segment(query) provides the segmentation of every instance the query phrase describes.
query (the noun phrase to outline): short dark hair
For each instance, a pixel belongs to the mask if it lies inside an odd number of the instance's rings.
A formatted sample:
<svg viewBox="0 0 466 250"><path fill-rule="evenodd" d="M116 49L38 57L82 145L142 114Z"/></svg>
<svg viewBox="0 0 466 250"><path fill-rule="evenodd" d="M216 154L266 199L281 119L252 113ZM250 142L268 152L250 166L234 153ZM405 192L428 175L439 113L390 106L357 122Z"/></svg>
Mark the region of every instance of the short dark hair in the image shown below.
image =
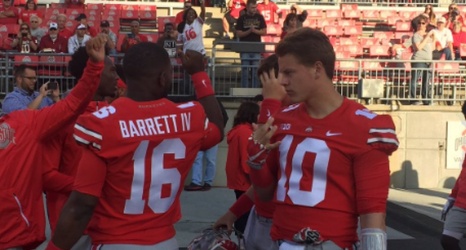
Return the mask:
<svg viewBox="0 0 466 250"><path fill-rule="evenodd" d="M74 77L78 80L82 77L85 68L88 60L89 59L89 55L88 55L85 47L80 47L72 56L72 57L68 64L68 72Z"/></svg>
<svg viewBox="0 0 466 250"><path fill-rule="evenodd" d="M23 76L26 70L27 69L36 71L36 68L33 67L29 65L25 64L22 64L17 67L16 67L14 76L16 77L14 78L18 77Z"/></svg>
<svg viewBox="0 0 466 250"><path fill-rule="evenodd" d="M270 71L272 69L274 69L275 73L275 76L278 77L279 68L278 61L278 56L275 54L273 54L267 57L262 60L259 67L257 71L258 76L260 76L262 73Z"/></svg>
<svg viewBox="0 0 466 250"><path fill-rule="evenodd" d="M183 21L182 22L178 24L177 29L178 32L182 34L184 30L186 23L187 16L189 11L194 11L195 15L195 19L196 17L197 19L198 15L195 9L191 7L189 8L184 11L183 17Z"/></svg>
<svg viewBox="0 0 466 250"><path fill-rule="evenodd" d="M258 103L256 102L260 102L264 100L264 98L262 94L257 94L259 95L254 96L252 100L252 101Z"/></svg>
<svg viewBox="0 0 466 250"><path fill-rule="evenodd" d="M123 67L125 78L125 80L134 79L138 80L141 79L156 79L159 75L160 71L169 65L171 65L169 57L167 51L161 46L155 43L147 42L143 42L135 45L128 49L124 56L123 63Z"/></svg>
<svg viewBox="0 0 466 250"><path fill-rule="evenodd" d="M247 0L247 1L246 5L255 4L257 4L257 0Z"/></svg>
<svg viewBox="0 0 466 250"><path fill-rule="evenodd" d="M233 127L244 123L248 123L252 124L257 122L257 117L259 113L260 108L258 104L256 102L246 101L241 104L234 118L233 125Z"/></svg>
<svg viewBox="0 0 466 250"><path fill-rule="evenodd" d="M327 36L322 32L318 30L310 28L301 28L296 31L287 35L276 47L275 53L280 57L290 54L294 56L298 61L300 63L307 66L313 66L318 60L322 63L328 78L332 78L334 73L336 57L335 54L334 49Z"/></svg>

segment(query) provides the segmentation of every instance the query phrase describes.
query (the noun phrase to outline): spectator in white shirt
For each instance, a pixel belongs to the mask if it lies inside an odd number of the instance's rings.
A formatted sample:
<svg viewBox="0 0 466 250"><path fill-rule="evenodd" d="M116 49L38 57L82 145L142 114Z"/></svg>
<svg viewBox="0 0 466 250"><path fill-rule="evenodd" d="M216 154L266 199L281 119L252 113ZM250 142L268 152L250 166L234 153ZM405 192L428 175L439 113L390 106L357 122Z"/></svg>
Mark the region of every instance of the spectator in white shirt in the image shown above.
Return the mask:
<svg viewBox="0 0 466 250"><path fill-rule="evenodd" d="M453 38L452 33L450 29L446 28L446 19L443 17L439 17L437 21L437 29L433 30L437 41L435 45L435 48L433 58L434 60L438 60L444 53L446 61L447 60L455 60L455 54L451 52L453 52Z"/></svg>
<svg viewBox="0 0 466 250"><path fill-rule="evenodd" d="M79 24L76 31L76 34L69 38L68 43L68 51L70 54L74 54L76 50L77 51L79 47L84 47L87 41L89 41L91 37L90 36L86 34L87 27L85 25L81 24Z"/></svg>

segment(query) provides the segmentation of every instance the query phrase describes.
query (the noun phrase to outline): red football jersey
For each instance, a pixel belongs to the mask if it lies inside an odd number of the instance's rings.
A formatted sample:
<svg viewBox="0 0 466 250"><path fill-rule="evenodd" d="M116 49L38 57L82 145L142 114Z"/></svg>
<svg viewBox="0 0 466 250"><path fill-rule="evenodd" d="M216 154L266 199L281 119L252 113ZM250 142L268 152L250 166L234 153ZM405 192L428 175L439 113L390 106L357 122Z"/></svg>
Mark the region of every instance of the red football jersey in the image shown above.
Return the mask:
<svg viewBox="0 0 466 250"><path fill-rule="evenodd" d="M5 249L23 246L27 249L37 247L45 238L45 213L43 208L42 187L42 180L43 168L39 165L43 162L43 158L47 156L47 152L43 152L39 142L50 138L72 122L85 108L97 89L100 77L100 73L103 68L103 62L97 64L89 63L77 85L65 99L53 105L40 110L26 110L16 111L0 118L0 176L0 249Z"/></svg>
<svg viewBox="0 0 466 250"><path fill-rule="evenodd" d="M82 147L77 144L73 136L73 130L74 123L51 140L44 143L43 148L44 152L48 152L45 158L44 166L48 169L49 174L54 173L56 174L55 178L44 183L44 189L46 192L46 203L50 226L53 232L57 223L62 209L69 197L77 170L80 159L82 155ZM88 114L96 111L103 107L108 106L108 102L96 101L91 101L84 114ZM67 184L67 182L72 182L69 186L63 184ZM51 183L55 186L50 187ZM60 185L56 183L62 183Z"/></svg>
<svg viewBox="0 0 466 250"><path fill-rule="evenodd" d="M257 10L264 18L267 25L271 24L276 23L275 18L275 17L279 10L278 6L273 2L270 1L268 4L262 3L258 3L257 6Z"/></svg>
<svg viewBox="0 0 466 250"><path fill-rule="evenodd" d="M463 162L461 171L459 176L452 191L450 196L455 198L456 200L454 205L461 208L466 209L466 156L465 154L465 159Z"/></svg>
<svg viewBox="0 0 466 250"><path fill-rule="evenodd" d="M374 114L360 104L345 98L343 104L336 110L323 119L313 119L308 115L305 105L299 104L288 106L275 115L275 124L279 127L271 141L281 141L279 148L271 152L266 164L277 175L276 204L271 235L273 239L291 240L294 234L306 227L319 231L324 239L333 241L342 248L349 247L357 240L357 219L360 214L384 212L388 195L389 181L389 163L388 156L399 146L391 116Z"/></svg>
<svg viewBox="0 0 466 250"><path fill-rule="evenodd" d="M75 181L75 189L82 193L100 197L100 201L94 212L93 218L87 230L93 240L93 244L138 244L145 245L158 243L174 237L175 231L173 224L181 218L179 197L185 178L190 169L199 149L206 149L215 145L220 139L210 142L209 133L218 128L208 121L201 105L196 102L176 104L166 99L148 102L137 102L124 97L116 100L109 106L89 115L80 116L75 127L75 139L88 147L83 154L100 158L100 163L91 166L82 161Z"/></svg>
<svg viewBox="0 0 466 250"><path fill-rule="evenodd" d="M232 5L230 9L230 15L235 18L238 19L240 15L240 13L246 6L245 1L243 0L232 0Z"/></svg>

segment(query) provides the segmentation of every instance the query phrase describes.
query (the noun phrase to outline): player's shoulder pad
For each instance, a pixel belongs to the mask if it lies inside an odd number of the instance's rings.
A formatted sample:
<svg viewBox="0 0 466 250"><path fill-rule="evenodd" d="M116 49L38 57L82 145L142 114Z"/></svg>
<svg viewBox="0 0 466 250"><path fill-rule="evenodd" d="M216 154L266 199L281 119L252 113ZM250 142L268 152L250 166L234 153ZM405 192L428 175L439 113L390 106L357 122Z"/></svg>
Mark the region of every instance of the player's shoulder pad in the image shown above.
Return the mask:
<svg viewBox="0 0 466 250"><path fill-rule="evenodd" d="M368 124L368 131L367 144L374 148L384 152L389 155L396 151L399 145L399 142L396 135L396 131L394 123L390 115L381 115L365 110L361 112L369 112L364 114L368 119L367 126Z"/></svg>

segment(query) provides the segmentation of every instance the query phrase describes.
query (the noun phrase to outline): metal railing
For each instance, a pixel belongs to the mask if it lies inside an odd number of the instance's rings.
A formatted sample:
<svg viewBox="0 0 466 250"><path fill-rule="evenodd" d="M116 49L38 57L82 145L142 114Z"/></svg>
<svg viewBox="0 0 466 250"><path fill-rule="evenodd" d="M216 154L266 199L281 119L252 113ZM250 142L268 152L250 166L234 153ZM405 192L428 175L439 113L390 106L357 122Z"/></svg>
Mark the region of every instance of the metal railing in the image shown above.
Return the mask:
<svg viewBox="0 0 466 250"><path fill-rule="evenodd" d="M333 81L336 90L343 95L351 99L367 100L379 103L389 103L396 101L406 104L422 101L426 104L440 103L447 104L453 104L466 98L466 69L461 61L427 61L360 59L337 59L335 66ZM63 93L73 87L76 82L73 76L68 73L68 62L72 57L67 54L24 54L13 52L1 52L0 57L0 95L4 95L12 91L15 83L14 75L14 67L24 63L36 68L38 77L37 88L46 81L57 81ZM251 87L244 88L241 84L241 69L247 68L251 70L250 75L257 69L257 65L242 65L240 59L237 54L219 46L225 46L225 43L216 43L213 48L212 57L209 61L206 68L212 80L213 86L218 97L239 99L254 96L258 90ZM173 59L173 86L171 96L184 96L193 94L192 87L178 60ZM412 68L412 62L428 63L428 68ZM114 57L115 64L120 64L122 53ZM412 80L416 71L420 71L418 80ZM267 55L267 51L272 48L267 44L263 44L267 50L263 55ZM235 94L234 89L242 89L241 95ZM429 79L424 78L423 72L428 72Z"/></svg>

